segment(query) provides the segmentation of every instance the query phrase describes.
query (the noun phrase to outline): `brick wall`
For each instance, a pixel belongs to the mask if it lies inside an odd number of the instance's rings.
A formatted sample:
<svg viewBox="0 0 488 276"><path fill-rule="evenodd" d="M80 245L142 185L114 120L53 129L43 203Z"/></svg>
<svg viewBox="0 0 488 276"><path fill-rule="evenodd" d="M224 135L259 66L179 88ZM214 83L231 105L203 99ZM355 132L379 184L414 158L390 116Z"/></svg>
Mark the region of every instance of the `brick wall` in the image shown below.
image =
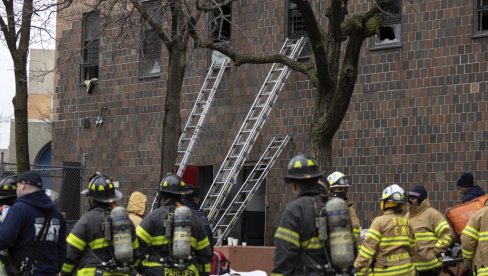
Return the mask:
<svg viewBox="0 0 488 276"><path fill-rule="evenodd" d="M426 185L433 206L442 210L459 202L454 183L463 171L473 171L478 184L485 188L488 177L486 167L488 141L487 108L487 38L473 38L473 1L435 0L413 5L405 2L402 11L402 47L371 51L372 41L365 42L360 62L358 82L347 114L336 137L333 154L336 169L350 175L353 184L351 198L356 204L365 228L379 211L378 199L383 188L396 182L408 190L420 182ZM102 41L102 56L100 81L93 95L87 95L79 84L79 60L74 59L60 68L55 102L57 117L53 129L54 161L80 160L82 154L86 154L88 168L101 170L120 181L126 197L134 188L152 196L159 176L161 124L166 73L164 59L160 78L138 79L138 53L134 50L115 50L106 44L114 41L109 36ZM288 159L298 152L309 152L308 127L312 119L314 90L301 74L292 73L266 123L247 161L256 161L273 135L291 134L294 138L269 174L267 180L266 244L270 244L282 211L291 199L290 189L282 181ZM192 163L199 165L220 165L271 65L243 65L227 69L206 122L202 138L197 142ZM240 28L234 27L232 44L242 52L267 54L277 52L284 41L285 21L285 1L240 0L234 3L233 18ZM182 101L183 123L190 112L209 63L209 54L200 50L193 54L186 77ZM81 20L75 16L82 13L71 10L60 13L76 14L68 21L58 21L58 62L67 59L75 48L81 44ZM351 1L350 13L366 11L369 1ZM103 106L107 106L104 125L94 128L94 120ZM84 117L92 122L88 130L77 126ZM240 31L245 33L246 37L237 38ZM115 61L109 57L116 52Z"/></svg>

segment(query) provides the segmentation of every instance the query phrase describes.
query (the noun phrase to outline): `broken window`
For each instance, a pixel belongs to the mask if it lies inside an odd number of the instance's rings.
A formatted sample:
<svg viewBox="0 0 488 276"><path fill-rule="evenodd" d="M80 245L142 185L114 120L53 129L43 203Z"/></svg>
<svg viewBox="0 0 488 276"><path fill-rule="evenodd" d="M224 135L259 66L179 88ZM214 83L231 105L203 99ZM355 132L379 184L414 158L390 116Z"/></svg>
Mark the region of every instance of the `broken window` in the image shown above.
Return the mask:
<svg viewBox="0 0 488 276"><path fill-rule="evenodd" d="M219 43L230 43L231 39L231 33L232 11L232 6L230 2L229 4L225 5L214 10L212 15L211 30L211 41Z"/></svg>
<svg viewBox="0 0 488 276"><path fill-rule="evenodd" d="M399 0L389 2L383 6L382 24L378 33L375 38L375 46L383 47L384 46L397 46L401 45L401 1Z"/></svg>
<svg viewBox="0 0 488 276"><path fill-rule="evenodd" d="M287 2L287 11L288 15L287 20L287 38L298 38L302 36L308 36L305 28L304 19L301 13L296 4L289 0ZM307 37L306 39L306 43L300 54L300 59L307 58L311 57L312 53L311 46Z"/></svg>
<svg viewBox="0 0 488 276"><path fill-rule="evenodd" d="M477 34L482 33L487 33L488 29L488 0L474 0L477 2L475 16L476 16L475 25L476 30L475 31Z"/></svg>
<svg viewBox="0 0 488 276"><path fill-rule="evenodd" d="M84 14L83 23L83 32L82 65L82 77L81 75L82 80L89 80L94 78L98 78L99 70L99 48L100 44L99 35L101 31L101 22L99 13L95 12Z"/></svg>
<svg viewBox="0 0 488 276"><path fill-rule="evenodd" d="M161 68L161 40L157 33L144 18L141 18L142 22L142 43L140 53L140 72L141 76L146 76L159 75ZM150 16L150 20L159 24L162 22L161 17L160 6L159 1L147 1L142 3L143 8Z"/></svg>

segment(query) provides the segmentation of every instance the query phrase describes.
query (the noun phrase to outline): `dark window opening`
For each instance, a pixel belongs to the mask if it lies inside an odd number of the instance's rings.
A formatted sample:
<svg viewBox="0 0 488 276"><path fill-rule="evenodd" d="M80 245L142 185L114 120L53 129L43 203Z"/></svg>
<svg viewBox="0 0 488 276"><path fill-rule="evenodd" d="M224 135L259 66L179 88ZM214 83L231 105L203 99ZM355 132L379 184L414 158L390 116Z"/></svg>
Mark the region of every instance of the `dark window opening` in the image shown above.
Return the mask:
<svg viewBox="0 0 488 276"><path fill-rule="evenodd" d="M83 23L83 39L82 62L82 80L89 80L94 78L98 78L99 72L99 53L100 41L98 37L101 30L101 22L99 14L95 12L84 15Z"/></svg>
<svg viewBox="0 0 488 276"><path fill-rule="evenodd" d="M304 19L301 13L298 9L296 4L288 0L288 5L287 12L288 10L287 26L287 32L288 38L297 38L303 36L307 36L307 32L306 32L304 23ZM307 37L306 43L300 54L299 59L309 59L312 55L312 51L310 43Z"/></svg>
<svg viewBox="0 0 488 276"><path fill-rule="evenodd" d="M231 42L231 32L232 12L232 8L231 4L227 4L213 11L211 27L211 40L214 42Z"/></svg>
<svg viewBox="0 0 488 276"><path fill-rule="evenodd" d="M488 31L488 0L477 0L476 13L477 18L476 23L476 32L481 33L479 32L484 32Z"/></svg>
<svg viewBox="0 0 488 276"><path fill-rule="evenodd" d="M382 25L380 28L379 32L376 36L374 44L381 47L385 46L389 47L391 46L395 47L401 45L401 1L399 0L389 2L382 7L383 12L382 17Z"/></svg>
<svg viewBox="0 0 488 276"><path fill-rule="evenodd" d="M161 68L161 40L157 33L143 17L142 19L142 42L140 54L140 71L142 76L159 75ZM151 20L155 20L158 24L162 22L161 15L158 11L159 3L158 1L148 1L142 3L144 10L151 15Z"/></svg>

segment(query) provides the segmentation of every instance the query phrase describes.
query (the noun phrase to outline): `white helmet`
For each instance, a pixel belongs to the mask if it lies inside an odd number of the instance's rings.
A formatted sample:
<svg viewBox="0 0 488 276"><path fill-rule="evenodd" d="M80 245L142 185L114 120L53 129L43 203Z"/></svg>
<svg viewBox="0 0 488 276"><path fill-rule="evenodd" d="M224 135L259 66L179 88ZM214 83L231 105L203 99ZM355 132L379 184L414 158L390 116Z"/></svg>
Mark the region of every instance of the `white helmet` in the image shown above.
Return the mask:
<svg viewBox="0 0 488 276"><path fill-rule="evenodd" d="M346 179L344 174L340 172L336 171L335 171L327 177L328 185L329 183L329 188L344 187L349 187L351 186L348 180Z"/></svg>
<svg viewBox="0 0 488 276"><path fill-rule="evenodd" d="M392 184L383 190L382 194L381 201L387 201L401 203L405 203L406 201L406 196L404 190L400 186L396 184Z"/></svg>

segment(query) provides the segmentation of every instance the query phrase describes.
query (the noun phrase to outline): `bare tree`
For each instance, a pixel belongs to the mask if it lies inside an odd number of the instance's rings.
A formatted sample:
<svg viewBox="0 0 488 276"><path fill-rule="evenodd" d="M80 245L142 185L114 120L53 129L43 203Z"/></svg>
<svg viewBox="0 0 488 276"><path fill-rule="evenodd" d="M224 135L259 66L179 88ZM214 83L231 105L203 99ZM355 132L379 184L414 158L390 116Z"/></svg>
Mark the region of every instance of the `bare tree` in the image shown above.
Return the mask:
<svg viewBox="0 0 488 276"><path fill-rule="evenodd" d="M27 76L27 66L29 46L34 43L39 45L43 45L51 39L54 32L54 27L52 19L57 9L66 6L69 2L56 3L56 1L45 0L37 1L30 0L20 1L14 1L2 0L2 5L0 7L0 23L2 39L5 43L13 60L16 92L12 100L14 108L17 167L18 172L22 172L30 169L28 137L28 118L27 101L28 97Z"/></svg>
<svg viewBox="0 0 488 276"><path fill-rule="evenodd" d="M196 31L191 33L198 46L216 50L231 58L236 66L248 63L260 64L277 62L284 64L297 71L306 75L316 90L314 117L310 127L309 135L314 153L326 171L330 170L332 166L332 151L333 137L339 128L348 108L358 74L358 62L361 48L365 39L374 35L380 27L384 11L380 8L393 0L371 0L371 9L364 14L348 15L348 0L339 0L323 1L328 5L326 9L316 9L313 4L320 1L291 0L302 14L307 35L310 42L314 60L307 64L297 62L279 54L264 56L243 55L229 45L205 40ZM215 2L224 2L215 0L199 6L199 10L208 11L215 10ZM328 23L323 26L320 22L322 18L326 18Z"/></svg>

